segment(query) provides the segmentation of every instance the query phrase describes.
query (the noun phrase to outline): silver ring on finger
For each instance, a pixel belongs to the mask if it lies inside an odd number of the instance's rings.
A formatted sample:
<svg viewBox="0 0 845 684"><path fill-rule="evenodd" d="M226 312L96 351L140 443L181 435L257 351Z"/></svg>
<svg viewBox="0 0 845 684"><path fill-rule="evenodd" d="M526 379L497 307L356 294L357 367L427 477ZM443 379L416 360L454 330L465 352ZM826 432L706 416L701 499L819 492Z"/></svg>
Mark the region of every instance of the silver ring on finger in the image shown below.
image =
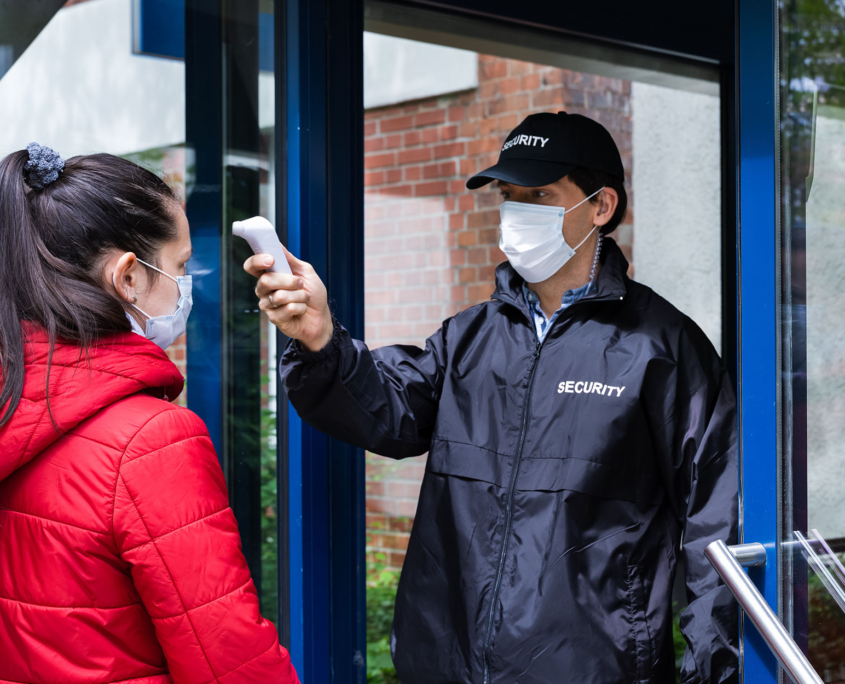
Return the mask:
<svg viewBox="0 0 845 684"><path fill-rule="evenodd" d="M271 292L268 297L269 302L270 304L273 308L277 308L277 306L274 301L273 298L274 292Z"/></svg>

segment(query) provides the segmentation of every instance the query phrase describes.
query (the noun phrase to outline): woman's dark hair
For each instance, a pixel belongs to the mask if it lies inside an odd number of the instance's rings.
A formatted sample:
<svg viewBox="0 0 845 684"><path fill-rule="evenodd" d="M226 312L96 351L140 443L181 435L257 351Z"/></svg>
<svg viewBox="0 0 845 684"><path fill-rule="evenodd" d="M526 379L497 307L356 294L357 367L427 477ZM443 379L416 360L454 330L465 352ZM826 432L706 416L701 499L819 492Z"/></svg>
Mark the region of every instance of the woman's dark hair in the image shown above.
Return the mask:
<svg viewBox="0 0 845 684"><path fill-rule="evenodd" d="M613 232L624 220L627 209L627 196L623 178L606 173L582 167L578 167L567 175L568 179L588 196L596 192L603 187L612 188L618 193L618 203L612 218L601 228L602 235L607 235ZM600 201L599 194L589 200L593 205Z"/></svg>
<svg viewBox="0 0 845 684"><path fill-rule="evenodd" d="M31 154L24 150L12 153L0 161L0 407L6 407L0 417L0 428L10 419L20 401L24 380L24 322L35 324L46 331L50 345L47 380L49 388L49 369L56 338L78 343L82 354L101 335L131 330L122 301L102 283L102 263L111 251L133 252L141 259L158 266L157 256L163 244L177 237L174 213L175 193L160 177L130 161L108 154L81 155L67 160L57 180L46 185L30 177L29 167L24 171Z"/></svg>

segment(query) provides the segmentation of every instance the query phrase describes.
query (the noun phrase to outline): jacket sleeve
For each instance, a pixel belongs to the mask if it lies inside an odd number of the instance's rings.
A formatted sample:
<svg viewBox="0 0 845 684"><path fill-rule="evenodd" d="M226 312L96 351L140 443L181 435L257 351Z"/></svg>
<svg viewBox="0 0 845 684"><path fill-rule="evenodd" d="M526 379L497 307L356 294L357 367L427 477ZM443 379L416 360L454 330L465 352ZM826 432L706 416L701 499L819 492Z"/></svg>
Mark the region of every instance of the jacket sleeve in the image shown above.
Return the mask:
<svg viewBox="0 0 845 684"><path fill-rule="evenodd" d="M335 321L333 339L320 352L307 352L295 341L290 342L281 361L280 373L287 395L301 418L326 434L383 456L401 458L423 454L428 450L435 422L445 369L445 331L447 324L427 340L425 348L401 345L383 347L372 351L361 341L353 340L347 330Z"/></svg>
<svg viewBox="0 0 845 684"><path fill-rule="evenodd" d="M660 425L653 430L660 465L673 516L683 532L682 550L688 606L680 616L680 627L688 646L682 664L680 681L685 684L717 684L723 682L738 682L738 611L734 598L705 557L704 550L711 542L719 539L734 545L737 539L738 495L736 402L731 382L716 353L705 339L695 343L688 344L680 356L679 366L666 380L661 399L663 410Z"/></svg>
<svg viewBox="0 0 845 684"><path fill-rule="evenodd" d="M114 491L113 531L119 554L128 563L136 589L152 621L175 684L297 683L297 678L286 650L280 646L275 626L260 615L257 595L243 554L237 524L229 504L223 473L203 422L192 412L168 406L143 425L128 445L120 464Z"/></svg>

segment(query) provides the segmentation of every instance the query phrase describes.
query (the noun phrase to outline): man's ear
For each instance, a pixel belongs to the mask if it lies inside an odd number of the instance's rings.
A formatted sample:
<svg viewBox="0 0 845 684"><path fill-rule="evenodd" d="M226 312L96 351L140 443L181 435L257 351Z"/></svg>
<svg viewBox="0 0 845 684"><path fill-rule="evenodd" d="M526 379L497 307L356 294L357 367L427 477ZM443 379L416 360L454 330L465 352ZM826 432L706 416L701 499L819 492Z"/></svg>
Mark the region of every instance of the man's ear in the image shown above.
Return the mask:
<svg viewBox="0 0 845 684"><path fill-rule="evenodd" d="M599 194L599 201L595 208L593 220L593 224L597 226L603 226L607 224L613 216L618 205L619 200L618 193L613 188L605 187Z"/></svg>

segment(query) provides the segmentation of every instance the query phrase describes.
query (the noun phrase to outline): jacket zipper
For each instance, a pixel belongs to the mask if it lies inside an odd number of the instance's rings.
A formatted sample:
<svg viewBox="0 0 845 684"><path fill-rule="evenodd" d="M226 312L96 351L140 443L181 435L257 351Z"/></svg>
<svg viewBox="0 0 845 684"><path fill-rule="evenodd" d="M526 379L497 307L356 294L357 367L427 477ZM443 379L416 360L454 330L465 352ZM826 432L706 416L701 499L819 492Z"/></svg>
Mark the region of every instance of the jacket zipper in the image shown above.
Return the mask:
<svg viewBox="0 0 845 684"><path fill-rule="evenodd" d="M506 510L506 526L501 548L495 584L488 617L487 632L482 652L484 667L484 684L489 684L489 650L495 609L500 591L510 534L512 527L512 509L513 497L526 436L531 394L536 370L538 363L541 349L548 334L536 345L533 355L532 365L530 370L527 390L523 413L519 444L512 471L508 494Z"/></svg>
<svg viewBox="0 0 845 684"><path fill-rule="evenodd" d="M488 616L488 623L482 653L484 672L483 684L490 684L489 673L489 651L495 608L497 603L503 577L509 539L512 529L513 513L512 509L513 497L526 436L531 394L536 370L541 350L546 340L550 337L551 329L549 329L543 339L536 344L530 369L528 385L523 412L519 443L510 481L506 509L506 524L504 536L501 548L494 590ZM567 312L582 303L598 302L617 299L617 296L605 296L579 300L569 307ZM528 316L530 328L534 331L533 320ZM560 325L560 318L554 322ZM618 300L622 300L625 296L619 296Z"/></svg>

